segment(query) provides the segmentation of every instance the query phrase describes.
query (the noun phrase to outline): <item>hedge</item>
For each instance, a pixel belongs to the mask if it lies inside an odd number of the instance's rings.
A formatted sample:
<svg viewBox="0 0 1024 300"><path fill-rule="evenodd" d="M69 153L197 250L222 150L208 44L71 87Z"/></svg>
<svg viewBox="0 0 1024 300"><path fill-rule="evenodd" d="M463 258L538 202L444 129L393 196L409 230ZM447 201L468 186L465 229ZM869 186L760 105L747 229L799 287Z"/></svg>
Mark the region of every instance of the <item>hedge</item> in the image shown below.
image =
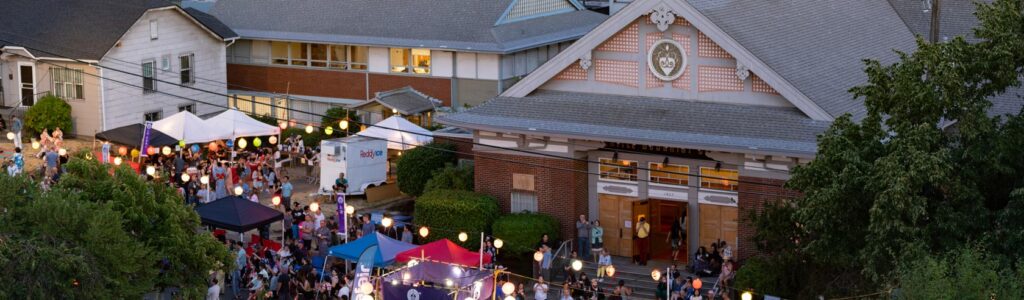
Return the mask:
<svg viewBox="0 0 1024 300"><path fill-rule="evenodd" d="M425 192L438 189L466 190L471 192L474 188L474 177L473 168L470 166L455 167L457 166L448 165L443 168L434 172L433 177L428 180L424 189Z"/></svg>
<svg viewBox="0 0 1024 300"><path fill-rule="evenodd" d="M52 131L59 127L64 132L73 132L71 114L71 106L61 99L55 96L48 94L40 99L32 106L27 109L24 121L24 126L29 132L28 136L36 135L40 133L45 129Z"/></svg>
<svg viewBox="0 0 1024 300"><path fill-rule="evenodd" d="M487 233L491 227L492 223L499 215L499 208L495 199L488 196L469 191L451 190L434 190L426 193L415 200L414 211L414 223L421 226L426 226L431 230L425 242L430 242L446 238L471 250L477 250L481 231ZM460 244L457 237L459 232L466 232L470 238L465 242Z"/></svg>
<svg viewBox="0 0 1024 300"><path fill-rule="evenodd" d="M451 151L455 151L455 145L446 143L431 142L424 147L423 146L414 148L405 152L403 156L397 161L396 170L399 190L407 195L418 196L423 195L425 186L428 180L433 177L435 171L443 168L448 164L454 164L456 160L455 154Z"/></svg>
<svg viewBox="0 0 1024 300"><path fill-rule="evenodd" d="M514 255L516 254L531 253L537 250L533 248L538 241L539 242L543 234L548 234L551 242L559 239L559 231L560 225L556 218L546 215L526 212L506 215L494 221L492 227L494 236L503 240L504 244L502 250Z"/></svg>

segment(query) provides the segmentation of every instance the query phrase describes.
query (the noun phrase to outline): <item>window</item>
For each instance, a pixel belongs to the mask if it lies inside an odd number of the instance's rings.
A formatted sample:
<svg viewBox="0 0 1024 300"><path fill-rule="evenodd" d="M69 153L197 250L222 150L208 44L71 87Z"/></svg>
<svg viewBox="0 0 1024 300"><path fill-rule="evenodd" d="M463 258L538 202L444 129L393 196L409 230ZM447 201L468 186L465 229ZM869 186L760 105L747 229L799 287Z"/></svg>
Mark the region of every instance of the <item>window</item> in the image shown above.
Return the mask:
<svg viewBox="0 0 1024 300"><path fill-rule="evenodd" d="M252 111L253 103L252 96L242 95L235 95L234 103L233 108L234 108L242 112L251 113Z"/></svg>
<svg viewBox="0 0 1024 300"><path fill-rule="evenodd" d="M288 52L289 43L285 42L271 42L271 62L274 64L280 64L285 65L289 64L289 50Z"/></svg>
<svg viewBox="0 0 1024 300"><path fill-rule="evenodd" d="M153 112L149 112L144 114L144 121L157 121L161 119L162 117L162 112L160 111L155 111Z"/></svg>
<svg viewBox="0 0 1024 300"><path fill-rule="evenodd" d="M281 120L288 120L287 99L285 98L276 98L275 101L275 105L274 109L275 113L274 115L276 119Z"/></svg>
<svg viewBox="0 0 1024 300"><path fill-rule="evenodd" d="M600 166L600 178L605 179L631 181L637 181L637 168L638 164L636 161L622 160L617 160L602 158L599 160Z"/></svg>
<svg viewBox="0 0 1024 300"><path fill-rule="evenodd" d="M227 50L228 61L234 63L250 63L251 59L253 42L249 40L240 40L229 46Z"/></svg>
<svg viewBox="0 0 1024 300"><path fill-rule="evenodd" d="M188 104L190 105L179 106L178 109L179 112L186 111L191 112L189 113L195 114L196 112L196 108L195 104Z"/></svg>
<svg viewBox="0 0 1024 300"><path fill-rule="evenodd" d="M729 191L736 191L738 187L738 170L719 169L702 167L700 168L701 180L701 187L704 188Z"/></svg>
<svg viewBox="0 0 1024 300"><path fill-rule="evenodd" d="M151 40L155 40L158 39L158 24L157 20L150 20L149 25L150 36Z"/></svg>
<svg viewBox="0 0 1024 300"><path fill-rule="evenodd" d="M513 190L511 194L511 213L530 212L538 212L536 195L534 192L528 191Z"/></svg>
<svg viewBox="0 0 1024 300"><path fill-rule="evenodd" d="M185 55L179 56L180 68L180 76L181 84L191 84L195 83L194 72L193 68L194 54Z"/></svg>
<svg viewBox="0 0 1024 300"><path fill-rule="evenodd" d="M50 67L51 76L52 90L54 95L66 100L71 99L84 99L84 83L82 70L78 69L72 69L61 67Z"/></svg>
<svg viewBox="0 0 1024 300"><path fill-rule="evenodd" d="M156 91L156 82L155 61L147 61L142 63L143 87L143 92L152 92Z"/></svg>
<svg viewBox="0 0 1024 300"><path fill-rule="evenodd" d="M430 49L414 49L392 48L390 50L391 72L396 73L405 73L426 74L430 73Z"/></svg>
<svg viewBox="0 0 1024 300"><path fill-rule="evenodd" d="M254 97L253 110L251 114L259 116L272 116L271 105L270 107L271 102L271 98L267 97L261 97L258 96Z"/></svg>
<svg viewBox="0 0 1024 300"><path fill-rule="evenodd" d="M290 65L297 66L308 66L309 56L308 49L309 51L309 44L305 43L290 43L289 46L290 61Z"/></svg>
<svg viewBox="0 0 1024 300"><path fill-rule="evenodd" d="M650 163L649 166L650 171L649 175L651 183L667 184L672 185L679 185L684 186L688 185L689 173L689 166L670 164L654 163Z"/></svg>
<svg viewBox="0 0 1024 300"><path fill-rule="evenodd" d="M170 71L171 69L171 56L172 55L168 54L167 55L163 55L161 58L160 69L164 71Z"/></svg>
<svg viewBox="0 0 1024 300"><path fill-rule="evenodd" d="M308 44L310 51L310 66L315 67L327 67L328 55L328 50L329 46L322 44Z"/></svg>

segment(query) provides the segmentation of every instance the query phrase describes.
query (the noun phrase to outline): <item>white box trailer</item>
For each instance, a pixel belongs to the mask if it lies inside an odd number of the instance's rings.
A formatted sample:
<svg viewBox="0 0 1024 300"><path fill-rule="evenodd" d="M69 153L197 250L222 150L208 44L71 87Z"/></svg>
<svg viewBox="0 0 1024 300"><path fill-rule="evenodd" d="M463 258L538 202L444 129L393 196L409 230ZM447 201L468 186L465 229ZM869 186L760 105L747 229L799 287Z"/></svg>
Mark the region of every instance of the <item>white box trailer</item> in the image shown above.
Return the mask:
<svg viewBox="0 0 1024 300"><path fill-rule="evenodd" d="M387 159L387 141L355 135L350 137L325 140L321 141L320 174L320 186L319 193L324 194L329 194L333 192L332 188L340 173L344 173L348 181L348 187L345 194L356 195L364 194L368 187L381 185L385 183L387 179L388 164Z"/></svg>

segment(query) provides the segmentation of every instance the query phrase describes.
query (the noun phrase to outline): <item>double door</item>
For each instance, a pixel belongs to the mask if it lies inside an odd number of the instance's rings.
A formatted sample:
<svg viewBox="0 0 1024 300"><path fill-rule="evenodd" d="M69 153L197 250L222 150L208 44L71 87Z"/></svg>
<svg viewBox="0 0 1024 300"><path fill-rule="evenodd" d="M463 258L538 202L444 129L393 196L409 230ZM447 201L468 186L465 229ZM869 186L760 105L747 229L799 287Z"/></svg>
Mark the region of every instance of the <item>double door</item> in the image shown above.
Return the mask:
<svg viewBox="0 0 1024 300"><path fill-rule="evenodd" d="M700 225L699 229L700 235L699 246L704 246L711 252L710 244L720 241L726 241L733 251L733 256L738 253L737 235L738 231L738 210L736 207L707 204L701 204L699 210L699 215Z"/></svg>
<svg viewBox="0 0 1024 300"><path fill-rule="evenodd" d="M635 228L636 221L634 218L634 204L639 203L638 199L634 197L600 194L599 197L599 220L604 230L604 247L610 254L620 256L630 257L634 254L632 239Z"/></svg>

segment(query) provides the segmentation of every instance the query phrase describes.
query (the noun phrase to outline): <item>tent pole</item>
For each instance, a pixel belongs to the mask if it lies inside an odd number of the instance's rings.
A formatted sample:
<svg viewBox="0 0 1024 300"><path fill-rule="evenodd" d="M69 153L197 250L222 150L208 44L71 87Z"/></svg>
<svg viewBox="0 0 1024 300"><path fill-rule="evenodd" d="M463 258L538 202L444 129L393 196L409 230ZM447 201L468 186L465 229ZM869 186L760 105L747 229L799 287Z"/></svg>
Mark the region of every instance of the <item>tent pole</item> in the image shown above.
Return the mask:
<svg viewBox="0 0 1024 300"><path fill-rule="evenodd" d="M479 258L479 269L483 269L484 246L484 232L480 232L480 239Z"/></svg>

